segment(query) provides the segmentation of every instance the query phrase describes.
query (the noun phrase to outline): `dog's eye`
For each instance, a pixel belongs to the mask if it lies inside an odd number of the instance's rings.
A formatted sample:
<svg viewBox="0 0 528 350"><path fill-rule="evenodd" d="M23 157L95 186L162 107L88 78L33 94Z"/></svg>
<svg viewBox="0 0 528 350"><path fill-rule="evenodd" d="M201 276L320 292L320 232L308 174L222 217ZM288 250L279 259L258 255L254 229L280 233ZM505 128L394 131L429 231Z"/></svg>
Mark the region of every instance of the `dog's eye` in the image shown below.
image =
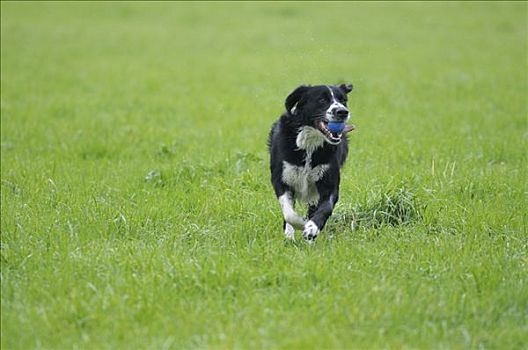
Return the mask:
<svg viewBox="0 0 528 350"><path fill-rule="evenodd" d="M318 100L320 104L321 103L326 103L326 99L324 97L322 98L321 98Z"/></svg>

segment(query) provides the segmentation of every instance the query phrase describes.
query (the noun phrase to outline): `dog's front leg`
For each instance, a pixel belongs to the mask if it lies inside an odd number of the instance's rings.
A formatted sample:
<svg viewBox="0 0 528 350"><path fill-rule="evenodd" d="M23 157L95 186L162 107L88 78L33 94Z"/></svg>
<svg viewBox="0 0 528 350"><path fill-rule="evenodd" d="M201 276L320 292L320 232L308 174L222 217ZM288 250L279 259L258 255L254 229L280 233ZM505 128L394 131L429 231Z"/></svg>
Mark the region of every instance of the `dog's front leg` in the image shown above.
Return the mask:
<svg viewBox="0 0 528 350"><path fill-rule="evenodd" d="M278 198L280 203L285 223L284 227L285 229L285 235L289 236L293 235L294 228L302 229L305 225L306 221L299 215L295 212L294 208L294 204L293 197L291 192L287 191Z"/></svg>
<svg viewBox="0 0 528 350"><path fill-rule="evenodd" d="M328 195L330 196L320 199L320 200L317 206L311 215L309 214L309 219L304 226L303 231L303 237L307 242L312 243L317 237L319 233L324 227L328 219L332 213L334 206L337 201L337 195Z"/></svg>

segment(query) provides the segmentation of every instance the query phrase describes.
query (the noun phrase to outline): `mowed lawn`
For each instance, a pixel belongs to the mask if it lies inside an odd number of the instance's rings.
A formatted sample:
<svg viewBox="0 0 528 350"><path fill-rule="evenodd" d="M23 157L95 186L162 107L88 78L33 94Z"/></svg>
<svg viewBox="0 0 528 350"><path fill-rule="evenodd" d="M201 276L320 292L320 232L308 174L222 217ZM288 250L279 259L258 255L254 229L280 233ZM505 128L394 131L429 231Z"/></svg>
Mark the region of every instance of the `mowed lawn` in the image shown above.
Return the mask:
<svg viewBox="0 0 528 350"><path fill-rule="evenodd" d="M227 349L523 349L528 345L527 120L527 3L296 3L1 3L1 349L192 349L196 348ZM284 241L280 209L270 185L266 141L270 126L283 110L284 99L298 84L354 83L349 103L357 130L350 135L350 155L342 176L341 199L326 229L314 245Z"/></svg>

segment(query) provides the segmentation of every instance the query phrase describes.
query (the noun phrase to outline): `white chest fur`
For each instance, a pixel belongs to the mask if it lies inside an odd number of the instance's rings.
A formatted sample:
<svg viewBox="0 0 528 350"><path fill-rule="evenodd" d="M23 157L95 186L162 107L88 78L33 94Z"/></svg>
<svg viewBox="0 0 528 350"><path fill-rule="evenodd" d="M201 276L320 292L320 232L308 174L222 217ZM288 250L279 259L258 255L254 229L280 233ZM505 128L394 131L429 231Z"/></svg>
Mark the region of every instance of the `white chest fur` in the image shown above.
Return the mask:
<svg viewBox="0 0 528 350"><path fill-rule="evenodd" d="M317 148L323 146L325 139L321 132L314 128L309 126L304 126L300 129L296 139L296 144L298 148L304 150L311 155Z"/></svg>
<svg viewBox="0 0 528 350"><path fill-rule="evenodd" d="M321 164L311 168L311 153L307 153L305 165L301 166L292 165L286 161L283 161L283 167L282 180L293 189L295 198L311 205L318 204L319 196L315 183L321 179L329 166L328 164Z"/></svg>

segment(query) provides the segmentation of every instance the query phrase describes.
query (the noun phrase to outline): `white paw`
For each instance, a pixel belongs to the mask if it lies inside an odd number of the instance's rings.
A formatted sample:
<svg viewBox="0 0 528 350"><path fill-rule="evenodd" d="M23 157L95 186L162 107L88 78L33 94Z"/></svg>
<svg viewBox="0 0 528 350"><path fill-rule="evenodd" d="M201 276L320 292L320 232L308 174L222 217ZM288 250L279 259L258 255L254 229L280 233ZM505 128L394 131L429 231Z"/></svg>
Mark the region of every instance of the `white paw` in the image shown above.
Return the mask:
<svg viewBox="0 0 528 350"><path fill-rule="evenodd" d="M303 231L303 237L307 242L312 243L314 242L320 231L316 224L314 222L310 220L305 225Z"/></svg>
<svg viewBox="0 0 528 350"><path fill-rule="evenodd" d="M294 227L288 223L286 223L285 226L284 235L285 233L286 238L291 240L295 240L294 234L295 232Z"/></svg>

